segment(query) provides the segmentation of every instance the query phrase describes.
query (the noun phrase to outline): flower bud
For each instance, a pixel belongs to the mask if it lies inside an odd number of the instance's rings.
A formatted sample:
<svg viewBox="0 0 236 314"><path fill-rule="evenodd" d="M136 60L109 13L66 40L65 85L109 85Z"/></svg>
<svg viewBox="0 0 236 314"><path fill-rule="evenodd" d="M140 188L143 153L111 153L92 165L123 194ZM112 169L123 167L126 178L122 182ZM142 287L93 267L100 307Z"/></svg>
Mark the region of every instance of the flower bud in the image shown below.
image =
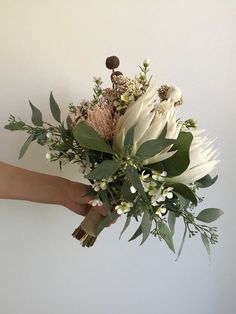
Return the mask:
<svg viewBox="0 0 236 314"><path fill-rule="evenodd" d="M143 66L146 67L148 67L150 65L151 61L150 59L145 59L143 62Z"/></svg>

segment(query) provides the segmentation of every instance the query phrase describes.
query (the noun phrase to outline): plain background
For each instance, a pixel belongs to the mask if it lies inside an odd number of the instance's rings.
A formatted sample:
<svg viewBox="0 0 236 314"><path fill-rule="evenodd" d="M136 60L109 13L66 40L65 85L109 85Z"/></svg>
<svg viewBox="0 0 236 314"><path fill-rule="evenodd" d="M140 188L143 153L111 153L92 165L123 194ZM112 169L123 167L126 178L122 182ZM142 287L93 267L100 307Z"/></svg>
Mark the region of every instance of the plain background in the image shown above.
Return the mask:
<svg viewBox="0 0 236 314"><path fill-rule="evenodd" d="M159 239L151 238L141 248L138 241L127 243L136 225L131 227L119 242L118 236L123 226L123 219L104 232L93 248L84 250L70 235L82 218L62 207L37 204L27 202L0 200L0 314L62 314L66 313L99 314L160 314L233 314L236 310L235 291L236 287L235 176L235 101L236 69L235 65L236 47L236 0L186 0L174 1L154 0L98 1L86 0L8 1L0 0L0 141L0 160L25 168L46 173L59 175L78 180L80 175L75 167L66 167L61 175L57 166L46 162L44 149L34 144L22 161L17 159L20 147L26 138L25 134L11 133L3 129L11 112L30 123L29 99L43 111L45 120L52 121L48 100L51 89L65 114L69 103L77 104L81 99L91 97L93 75L101 75L108 86L110 73L104 66L105 58L110 55L119 55L121 62L120 70L127 75L135 75L144 58L152 59L152 72L158 85L168 83L182 88L185 102L178 115L184 118L195 117L202 128L207 129L211 138L217 137L216 145L220 152L221 163L218 168L219 180L217 184L200 194L207 197L197 210L209 207L223 208L226 214L216 223L220 235L219 242L212 250L212 261L210 265L204 248L199 237L192 240L187 239L181 258L175 263L175 257ZM182 228L179 224L175 244L178 249Z"/></svg>

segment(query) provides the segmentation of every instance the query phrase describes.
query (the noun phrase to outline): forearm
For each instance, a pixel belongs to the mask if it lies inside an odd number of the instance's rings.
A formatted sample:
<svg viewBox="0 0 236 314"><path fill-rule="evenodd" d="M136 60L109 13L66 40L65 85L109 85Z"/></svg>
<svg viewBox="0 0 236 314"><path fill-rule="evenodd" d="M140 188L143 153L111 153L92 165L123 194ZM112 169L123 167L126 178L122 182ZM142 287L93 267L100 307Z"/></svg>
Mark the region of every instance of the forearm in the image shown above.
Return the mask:
<svg viewBox="0 0 236 314"><path fill-rule="evenodd" d="M53 204L57 204L64 205L64 201L67 199L67 195L69 188L70 181L60 177L54 176L38 173L31 171L8 165L0 161L0 198L5 199L12 199L25 200L35 202Z"/></svg>

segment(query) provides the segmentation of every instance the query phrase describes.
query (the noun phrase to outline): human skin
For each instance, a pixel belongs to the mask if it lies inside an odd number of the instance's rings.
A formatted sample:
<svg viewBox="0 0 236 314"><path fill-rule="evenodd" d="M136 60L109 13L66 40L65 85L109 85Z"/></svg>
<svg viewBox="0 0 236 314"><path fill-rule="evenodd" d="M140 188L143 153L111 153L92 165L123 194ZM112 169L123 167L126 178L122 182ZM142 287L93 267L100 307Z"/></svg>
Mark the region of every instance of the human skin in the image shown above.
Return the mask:
<svg viewBox="0 0 236 314"><path fill-rule="evenodd" d="M3 162L0 162L0 199L9 199L22 200L40 203L53 204L61 205L80 215L85 216L92 207L94 209L103 216L107 215L104 206L95 206L93 207L88 203L95 197L91 196L84 196L91 188L87 185L56 176L49 175L24 169L7 164Z"/></svg>

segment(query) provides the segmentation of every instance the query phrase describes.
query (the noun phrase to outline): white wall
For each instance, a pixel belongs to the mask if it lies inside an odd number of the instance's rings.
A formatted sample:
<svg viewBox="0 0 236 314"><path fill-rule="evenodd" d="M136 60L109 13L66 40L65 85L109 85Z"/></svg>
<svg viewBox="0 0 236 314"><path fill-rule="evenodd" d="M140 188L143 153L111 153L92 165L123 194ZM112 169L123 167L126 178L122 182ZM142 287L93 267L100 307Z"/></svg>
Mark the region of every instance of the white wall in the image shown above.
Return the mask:
<svg viewBox="0 0 236 314"><path fill-rule="evenodd" d="M48 99L51 89L66 113L66 105L91 96L92 80L93 75L101 75L107 83L110 77L104 66L104 59L113 53L121 58L121 70L130 76L138 71L137 66L146 58L152 58L152 71L158 84L168 83L178 85L183 91L185 101L180 113L183 118L196 117L203 128L208 129L212 138L218 136L217 146L221 152L221 163L218 169L220 177L219 182L207 191L207 197L200 207L217 206L225 210L225 215L218 223L220 237L219 244L214 247L210 266L204 249L199 238L187 242L180 260L176 263L172 254L159 240L150 238L141 248L136 242L127 243L131 230L119 242L118 235L123 225L121 221L104 232L94 248L84 250L70 235L82 218L64 208L23 202L0 200L0 314L62 314L66 313L101 314L160 314L233 314L236 309L235 291L236 287L235 181L235 144L234 133L236 108L235 101L236 68L235 64L236 12L236 0L182 0L178 1L150 0L143 1L135 0L103 1L85 0L50 0L34 1L0 0L0 104L1 108L0 123L0 160L30 169L52 174L60 174L56 166L45 162L43 149L34 145L22 161L17 160L19 149L25 138L23 134L13 134L3 129L11 112L28 121L30 117L29 99L49 116ZM66 168L62 175L74 179L78 179L73 170Z"/></svg>

